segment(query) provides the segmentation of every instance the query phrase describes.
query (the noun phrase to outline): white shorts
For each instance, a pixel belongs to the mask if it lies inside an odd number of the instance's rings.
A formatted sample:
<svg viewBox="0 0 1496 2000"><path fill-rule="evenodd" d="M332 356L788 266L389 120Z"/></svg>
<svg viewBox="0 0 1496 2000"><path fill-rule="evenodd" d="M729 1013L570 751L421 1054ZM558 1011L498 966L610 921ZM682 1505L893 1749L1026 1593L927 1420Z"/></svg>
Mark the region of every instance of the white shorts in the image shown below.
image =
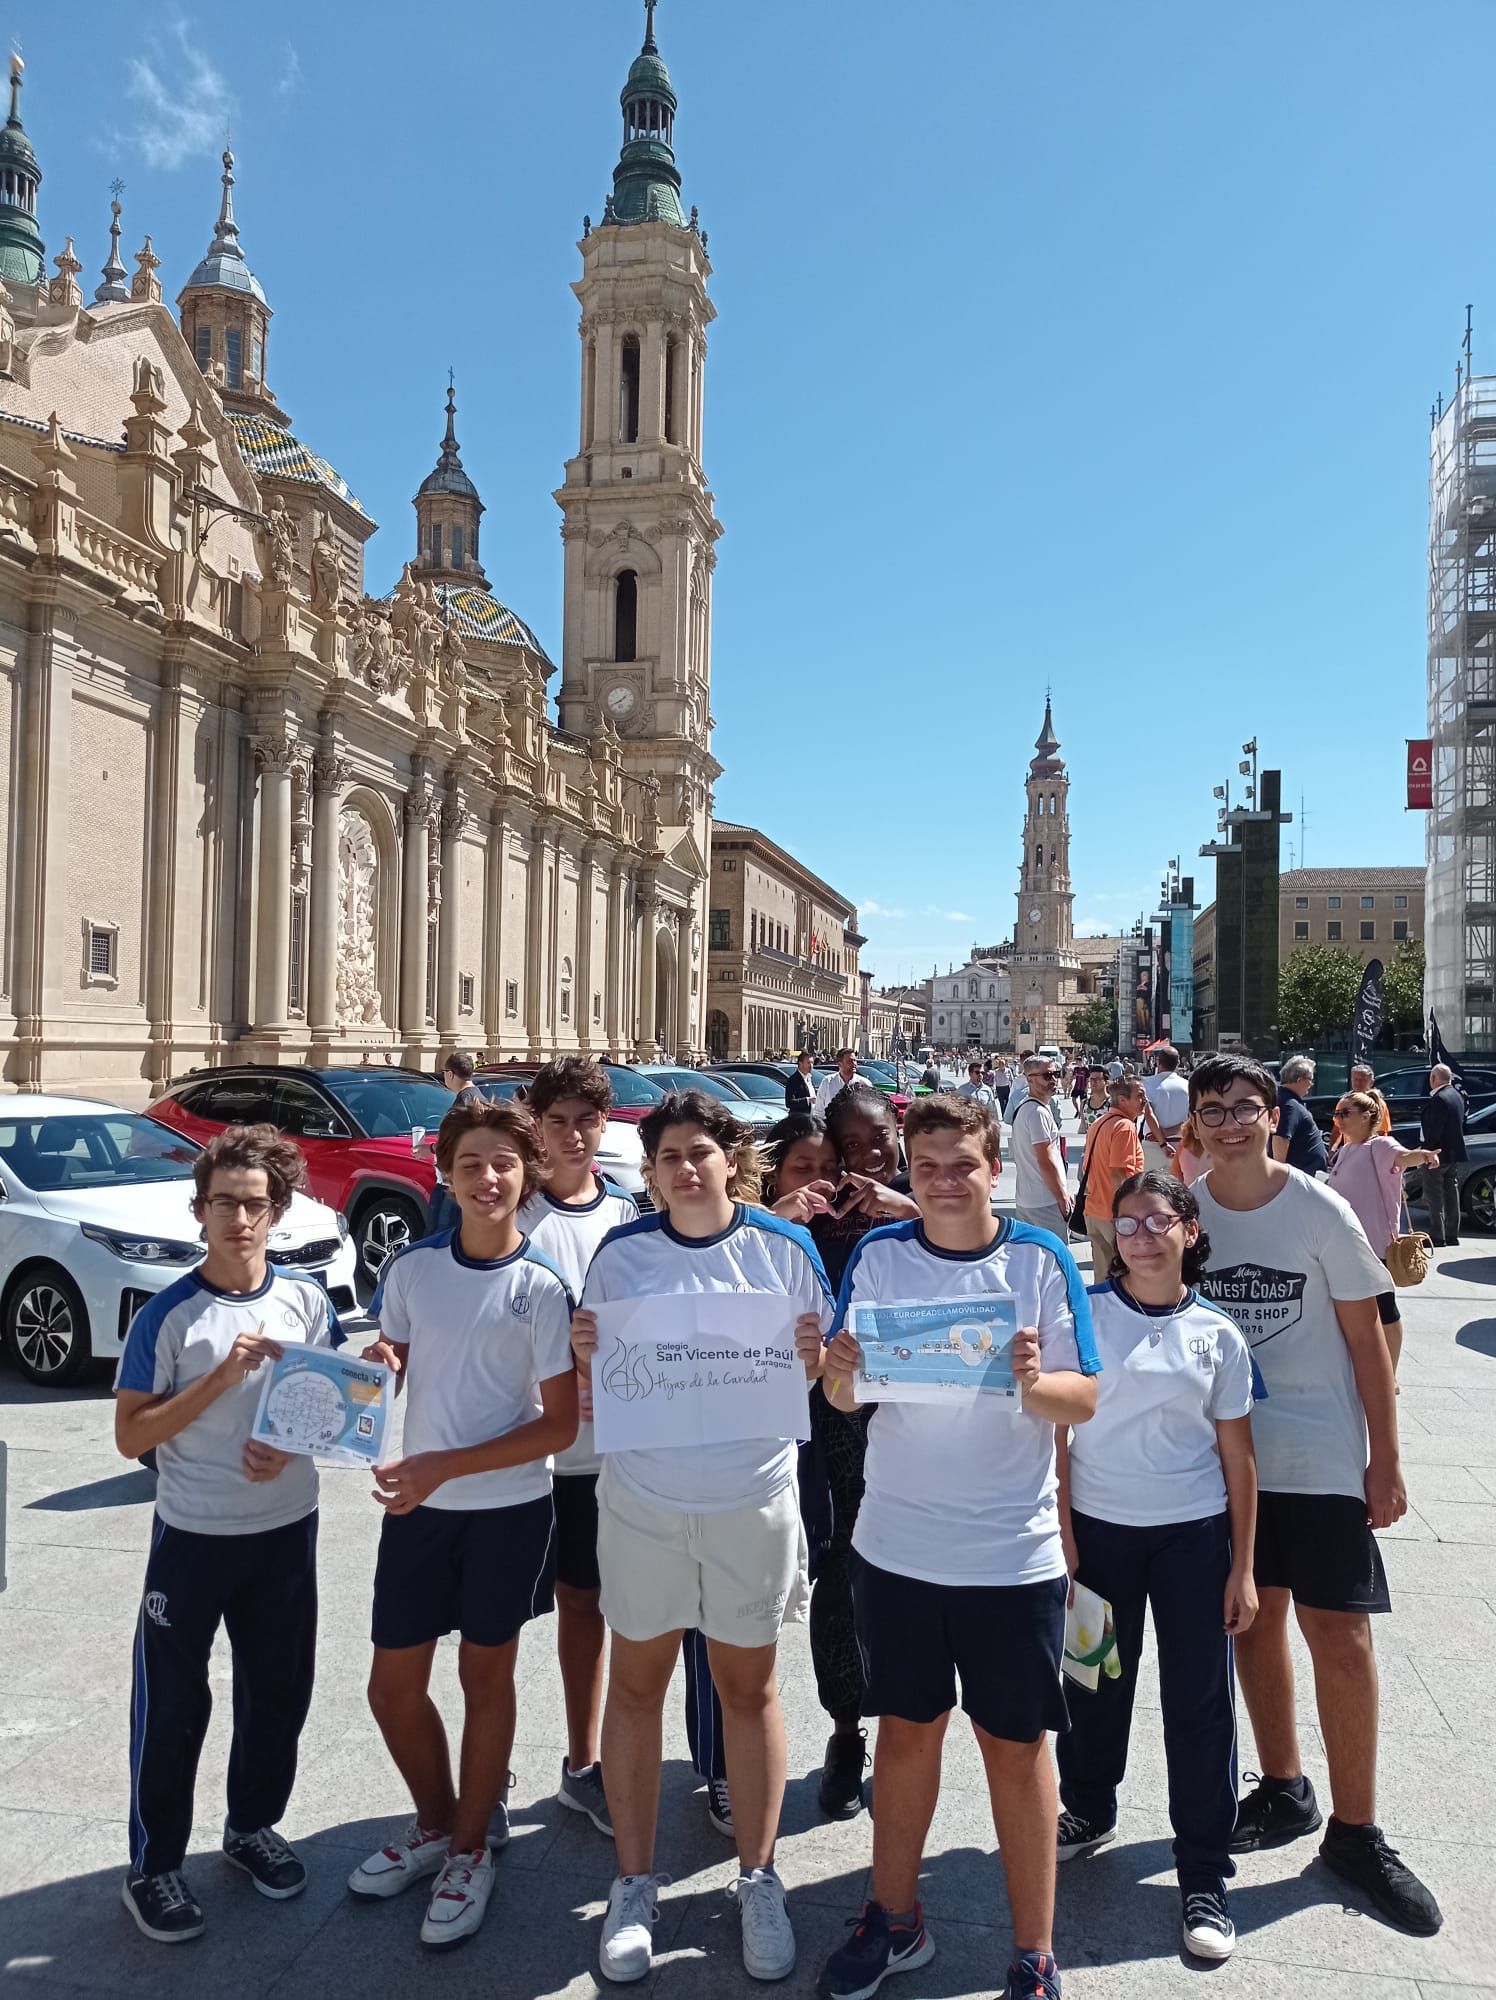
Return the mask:
<svg viewBox="0 0 1496 2000"><path fill-rule="evenodd" d="M704 1514L682 1514L636 1494L612 1473L605 1460L598 1484L598 1561L601 1580L601 1610L608 1626L626 1640L645 1641L694 1627L718 1643L750 1648L775 1644L782 1625L804 1623L809 1601L807 1545L794 1483L765 1505Z"/></svg>

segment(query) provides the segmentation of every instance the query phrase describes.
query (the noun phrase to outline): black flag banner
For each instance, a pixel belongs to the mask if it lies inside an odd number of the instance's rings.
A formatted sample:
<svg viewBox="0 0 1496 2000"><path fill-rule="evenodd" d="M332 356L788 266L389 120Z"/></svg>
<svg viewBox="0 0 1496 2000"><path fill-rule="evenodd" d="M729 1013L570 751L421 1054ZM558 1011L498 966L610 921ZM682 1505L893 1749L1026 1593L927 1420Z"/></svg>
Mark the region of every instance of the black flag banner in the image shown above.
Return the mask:
<svg viewBox="0 0 1496 2000"><path fill-rule="evenodd" d="M1446 1048L1435 1016L1431 1013L1429 1019L1429 1047L1431 1064L1447 1066L1456 1078L1463 1080L1463 1071L1459 1061L1451 1056Z"/></svg>
<svg viewBox="0 0 1496 2000"><path fill-rule="evenodd" d="M1352 1064L1371 1065L1371 1052L1381 1031L1383 1013L1382 990L1384 969L1381 961L1373 958L1366 964L1354 1008L1352 1023Z"/></svg>

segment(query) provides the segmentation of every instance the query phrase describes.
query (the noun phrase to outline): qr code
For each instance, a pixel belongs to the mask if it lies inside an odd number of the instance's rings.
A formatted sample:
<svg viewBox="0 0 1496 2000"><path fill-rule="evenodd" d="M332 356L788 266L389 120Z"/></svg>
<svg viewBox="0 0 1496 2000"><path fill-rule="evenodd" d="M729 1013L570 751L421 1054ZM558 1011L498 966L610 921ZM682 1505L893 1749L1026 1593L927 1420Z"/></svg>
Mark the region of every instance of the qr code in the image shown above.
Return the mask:
<svg viewBox="0 0 1496 2000"><path fill-rule="evenodd" d="M357 1433L363 1437L372 1437L375 1429L375 1421L373 1415L368 1413L358 1415L357 1422Z"/></svg>

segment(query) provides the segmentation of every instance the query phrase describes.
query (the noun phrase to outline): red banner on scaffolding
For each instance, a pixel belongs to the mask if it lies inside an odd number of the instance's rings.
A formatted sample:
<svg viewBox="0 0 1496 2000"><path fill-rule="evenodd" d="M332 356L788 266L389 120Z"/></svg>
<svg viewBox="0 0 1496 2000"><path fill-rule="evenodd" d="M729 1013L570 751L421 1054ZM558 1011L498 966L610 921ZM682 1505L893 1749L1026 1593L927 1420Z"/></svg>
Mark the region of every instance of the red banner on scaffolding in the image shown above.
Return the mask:
<svg viewBox="0 0 1496 2000"><path fill-rule="evenodd" d="M1431 810L1433 805L1432 788L1432 739L1408 739L1407 744L1407 810Z"/></svg>

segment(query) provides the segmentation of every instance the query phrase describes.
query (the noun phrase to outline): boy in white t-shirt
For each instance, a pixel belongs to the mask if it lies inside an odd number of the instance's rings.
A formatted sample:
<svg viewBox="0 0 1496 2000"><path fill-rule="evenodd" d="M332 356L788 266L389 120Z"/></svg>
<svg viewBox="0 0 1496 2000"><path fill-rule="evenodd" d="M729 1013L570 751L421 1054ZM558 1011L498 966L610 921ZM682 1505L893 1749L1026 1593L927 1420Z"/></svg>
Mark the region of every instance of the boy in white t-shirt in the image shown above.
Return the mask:
<svg viewBox="0 0 1496 2000"><path fill-rule="evenodd" d="M404 1458L376 1468L376 1498L385 1510L375 1579L369 1703L414 1802L415 1817L402 1834L368 1858L348 1879L355 1895L388 1898L429 1874L438 1876L421 1930L422 1941L436 1949L458 1944L478 1930L494 1883L491 1847L507 1840L507 1814L497 1813L515 1731L514 1673L521 1627L551 1609L556 1539L548 1457L572 1444L577 1430L576 1378L570 1350L570 1295L557 1270L520 1234L515 1213L540 1184L540 1143L534 1120L522 1105L487 1102L457 1106L442 1119L436 1157L461 1214L460 1227L408 1247L387 1265L380 1287L380 1337L365 1353L395 1369L405 1390ZM427 1691L437 1640L459 1630L458 1670L465 1700L460 1789L454 1788L446 1731Z"/></svg>
<svg viewBox="0 0 1496 2000"><path fill-rule="evenodd" d="M576 1442L556 1456L553 1468L556 1550L557 1647L569 1739L556 1798L566 1807L585 1815L602 1833L612 1835L598 1751L606 1630L600 1607L596 1488L601 1463L594 1444L590 1384L578 1381L579 1423ZM608 1233L639 1216L634 1198L596 1173L594 1163L606 1130L613 1099L606 1070L594 1059L571 1055L541 1067L527 1093L526 1106L538 1122L544 1153L544 1179L518 1211L517 1224L534 1248L551 1260L575 1299L580 1299L591 1258Z"/></svg>
<svg viewBox="0 0 1496 2000"><path fill-rule="evenodd" d="M1023 1409L979 1395L960 1406L889 1402L877 1406L869 1426L865 1492L853 1537L855 1615L867 1686L863 1713L880 1716L874 1766L873 1892L849 1941L828 1960L818 1991L828 2000L871 1994L886 1976L925 1964L934 1953L917 1898L921 1859L938 1797L942 1740L959 1690L986 1767L1013 1920L1014 1956L1007 1973L1006 2000L1056 2000L1061 1986L1051 1947L1056 1854L1048 1833L1058 1807L1046 1732L1067 1726L1060 1676L1067 1586L1056 1499L1055 1425L1083 1424L1095 1409L1097 1362L1083 1281L1068 1251L1048 1232L992 1215L990 1201L998 1166L999 1127L976 1101L938 1095L911 1106L903 1126L911 1186L923 1218L870 1232L853 1251L842 1285L823 1383L836 1407L850 1411L861 1351L844 1322L851 1305L1000 1296L1014 1301L1018 1327L1011 1354Z"/></svg>
<svg viewBox="0 0 1496 2000"><path fill-rule="evenodd" d="M1317 1709L1329 1767L1333 1812L1319 1854L1334 1873L1359 1886L1388 1920L1415 1935L1432 1935L1443 1922L1436 1900L1385 1840L1375 1820L1379 1688L1369 1615L1391 1608L1386 1578L1373 1530L1391 1527L1407 1510L1400 1460L1393 1371L1376 1304L1387 1278L1348 1202L1320 1182L1270 1157L1270 1141L1279 1113L1271 1074L1251 1058L1217 1054L1195 1068L1189 1082L1189 1109L1208 1156L1209 1173L1194 1186L1213 1251L1200 1290L1242 1327L1266 1389L1252 1417L1260 1483L1254 1565L1261 1611L1236 1653L1262 1776L1239 1808L1233 1847L1238 1851L1281 1845L1322 1826L1315 1794L1300 1761L1287 1624L1290 1601L1313 1661Z"/></svg>
<svg viewBox="0 0 1496 2000"><path fill-rule="evenodd" d="M777 1437L606 1453L597 1491L602 1608L613 1636L603 1727L603 1754L619 1861L599 1948L603 1976L618 1983L641 1979L650 1972L658 1884L653 1868L660 1774L660 1714L684 1630L703 1632L723 1713L727 1773L741 1873L736 1884L745 1968L756 1979L784 1979L795 1966L795 1941L773 1857L786 1773L786 1743L777 1685L777 1637L783 1624L803 1621L808 1603L807 1546L798 1506L795 1439ZM782 1297L809 1374L818 1373L832 1306L820 1259L806 1231L738 1198L757 1194L757 1164L751 1140L721 1100L689 1092L670 1095L643 1119L640 1136L663 1210L614 1232L594 1255L572 1334L580 1366L589 1375L599 1339L595 1307L615 1301L695 1293L759 1293ZM808 1391L802 1436L809 1436Z"/></svg>

